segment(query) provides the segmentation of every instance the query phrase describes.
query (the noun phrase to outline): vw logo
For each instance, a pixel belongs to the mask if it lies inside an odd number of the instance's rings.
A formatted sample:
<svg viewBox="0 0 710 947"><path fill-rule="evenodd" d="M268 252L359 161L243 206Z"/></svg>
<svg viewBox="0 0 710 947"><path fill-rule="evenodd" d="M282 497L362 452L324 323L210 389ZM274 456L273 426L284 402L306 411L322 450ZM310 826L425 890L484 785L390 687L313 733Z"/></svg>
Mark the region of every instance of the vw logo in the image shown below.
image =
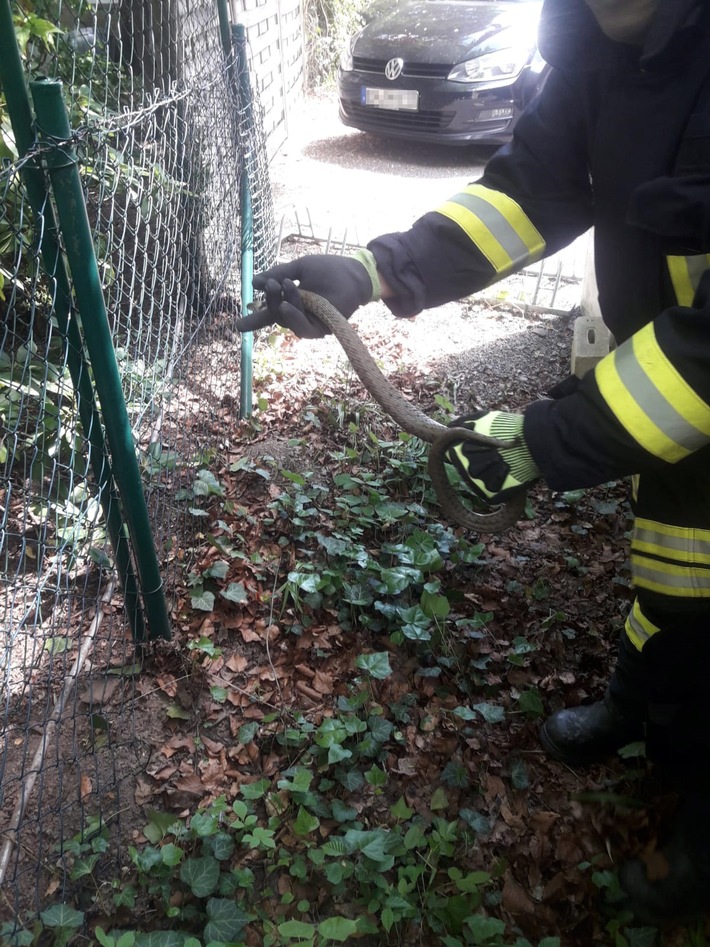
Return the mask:
<svg viewBox="0 0 710 947"><path fill-rule="evenodd" d="M387 62L384 72L387 79L394 80L398 78L401 74L403 69L404 63L403 59L399 58L393 58Z"/></svg>

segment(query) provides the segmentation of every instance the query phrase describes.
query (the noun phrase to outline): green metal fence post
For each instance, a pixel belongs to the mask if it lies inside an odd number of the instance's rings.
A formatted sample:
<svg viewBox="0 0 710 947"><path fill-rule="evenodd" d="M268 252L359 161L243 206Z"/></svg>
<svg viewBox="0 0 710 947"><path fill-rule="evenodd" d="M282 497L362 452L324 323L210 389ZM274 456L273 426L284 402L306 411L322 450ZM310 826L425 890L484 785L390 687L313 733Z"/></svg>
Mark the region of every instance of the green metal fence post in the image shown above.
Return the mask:
<svg viewBox="0 0 710 947"><path fill-rule="evenodd" d="M232 66L234 61L231 36L230 17L228 7L228 0L217 0L218 17L221 43L229 71L232 72Z"/></svg>
<svg viewBox="0 0 710 947"><path fill-rule="evenodd" d="M119 491L136 561L145 611L151 638L171 638L170 624L130 425L116 362L75 152L70 142L71 130L62 96L62 83L54 80L38 80L30 83L40 141L50 146L46 158L60 226L64 237L66 256L73 279L75 297L102 411L106 433L112 456L115 481Z"/></svg>
<svg viewBox="0 0 710 947"><path fill-rule="evenodd" d="M70 284L64 260L61 254L55 217L48 195L43 172L32 162L27 162L21 172L30 203L38 219L42 220L40 249L44 271L56 284L54 311L60 331L67 344L67 363L76 394L78 410L88 447L90 464L96 481L124 597L125 607L135 640L140 641L146 636L136 581L110 462L106 453L103 432L88 371L84 362L81 337L76 320L73 316ZM0 0L0 81L5 92L7 107L20 157L24 157L35 143L32 112L19 51L15 38L10 0Z"/></svg>
<svg viewBox="0 0 710 947"><path fill-rule="evenodd" d="M245 28L243 24L231 25L226 0L217 0L221 40L234 93L247 114L251 118L253 102L249 78ZM251 190L248 173L246 155L242 153L240 162L241 292L240 298L242 313L246 314L247 306L253 301L253 214ZM240 406L239 415L242 419L250 417L252 412L253 372L253 332L241 333L240 388Z"/></svg>
<svg viewBox="0 0 710 947"><path fill-rule="evenodd" d="M241 302L242 312L246 314L248 305L253 301L253 215L250 184L247 166L247 155L242 153L240 170L241 244ZM238 70L239 98L248 116L252 114L253 107L251 87L249 77L245 27L240 23L233 25L232 32ZM253 333L242 333L240 384L240 418L250 417L252 412L253 366Z"/></svg>

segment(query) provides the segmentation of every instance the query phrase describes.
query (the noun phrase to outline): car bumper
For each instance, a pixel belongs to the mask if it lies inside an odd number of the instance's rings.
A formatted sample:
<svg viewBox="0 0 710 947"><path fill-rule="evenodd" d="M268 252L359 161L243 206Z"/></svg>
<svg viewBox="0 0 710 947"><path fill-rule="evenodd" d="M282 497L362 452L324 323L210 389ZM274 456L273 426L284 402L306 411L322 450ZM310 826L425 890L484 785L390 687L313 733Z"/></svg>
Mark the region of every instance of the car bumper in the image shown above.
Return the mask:
<svg viewBox="0 0 710 947"><path fill-rule="evenodd" d="M355 71L341 72L338 79L339 115L344 124L365 131L412 140L454 144L465 144L478 141L496 145L506 143L510 138L525 101L533 96L524 94L532 78L526 74L513 84L496 88L474 88L445 80L433 83L414 79L404 79L392 84L379 75ZM373 107L364 103L365 89L383 89L390 93L398 89L418 92L418 108L414 109Z"/></svg>

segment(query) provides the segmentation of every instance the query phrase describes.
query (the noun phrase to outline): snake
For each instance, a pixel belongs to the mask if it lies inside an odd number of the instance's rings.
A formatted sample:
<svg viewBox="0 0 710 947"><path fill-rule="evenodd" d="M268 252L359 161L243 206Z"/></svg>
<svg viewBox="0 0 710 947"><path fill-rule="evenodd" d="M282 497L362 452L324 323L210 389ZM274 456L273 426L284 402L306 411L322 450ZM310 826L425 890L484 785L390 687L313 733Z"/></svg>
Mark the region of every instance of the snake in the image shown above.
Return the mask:
<svg viewBox="0 0 710 947"><path fill-rule="evenodd" d="M518 439L506 440L494 438L464 427L450 427L436 421L406 399L385 377L359 335L343 315L325 298L315 293L299 289L305 312L316 318L336 337L361 381L373 399L403 430L429 444L427 468L439 505L446 517L454 523L472 531L490 533L502 532L516 524L524 513L526 498L524 489L490 512L482 513L471 511L459 500L446 472L446 455L451 447L463 441L470 441L482 446L501 448L511 448L518 445ZM258 304L251 303L250 308L256 309Z"/></svg>

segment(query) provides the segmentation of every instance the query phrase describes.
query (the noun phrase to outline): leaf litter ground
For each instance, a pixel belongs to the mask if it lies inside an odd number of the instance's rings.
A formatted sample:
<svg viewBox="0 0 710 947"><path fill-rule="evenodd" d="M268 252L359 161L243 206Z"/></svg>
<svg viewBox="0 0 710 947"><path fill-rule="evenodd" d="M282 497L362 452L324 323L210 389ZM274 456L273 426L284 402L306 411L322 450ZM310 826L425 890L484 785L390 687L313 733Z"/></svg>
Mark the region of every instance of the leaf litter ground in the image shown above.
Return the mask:
<svg viewBox="0 0 710 947"><path fill-rule="evenodd" d="M257 341L254 373L257 410L241 424L224 415L224 454L211 468L220 489L206 499L204 542L195 552L193 583L174 604L178 641L155 655L154 672L138 681L164 725L135 797L141 805L186 814L222 795L233 801L243 785L265 779L274 787L297 762L301 751L277 738L289 720L318 727L363 688L375 713L390 725L376 762L382 781L338 785L337 794L365 828L388 826L397 801L427 821L438 816L460 825L465 841L455 855L459 870L492 872L495 882L483 910L506 923L506 945L522 935L534 943L556 936L562 946L690 944L685 928L660 934L624 919L615 897L614 870L624 857L654 850L659 822L674 801L637 754L577 773L545 757L536 738L540 722L551 710L598 698L605 688L625 615L632 600L627 559L630 519L624 484L562 496L537 485L531 493L531 516L501 536L467 536L438 523L436 506L419 476L393 477L388 454L403 457L397 430L373 405L333 339L307 343L278 332ZM553 315L482 303L474 297L407 321L395 320L380 304L371 305L353 321L393 384L428 413L441 417L442 398L454 414L486 407L521 409L568 373L573 314ZM340 487L368 477L379 493L386 482L389 500L410 510L406 517L376 522L354 501L350 520L363 523L358 547L379 562L383 549L401 542L406 532L437 537L438 548L455 550L459 541L476 554L442 556L429 595L449 603L434 620L435 635L424 643L392 631L352 594L358 564L351 561L348 588L316 589L315 579L343 560L343 518L331 515ZM330 893L284 871L277 875L276 892L307 900L327 917ZM391 940L374 938L371 943L446 944L421 928L404 925ZM395 588L377 605L384 617L413 602ZM296 849L303 842L285 826L279 844ZM320 840L338 828L337 820L320 819ZM249 944L262 942L255 926ZM373 667L384 656L384 672Z"/></svg>

